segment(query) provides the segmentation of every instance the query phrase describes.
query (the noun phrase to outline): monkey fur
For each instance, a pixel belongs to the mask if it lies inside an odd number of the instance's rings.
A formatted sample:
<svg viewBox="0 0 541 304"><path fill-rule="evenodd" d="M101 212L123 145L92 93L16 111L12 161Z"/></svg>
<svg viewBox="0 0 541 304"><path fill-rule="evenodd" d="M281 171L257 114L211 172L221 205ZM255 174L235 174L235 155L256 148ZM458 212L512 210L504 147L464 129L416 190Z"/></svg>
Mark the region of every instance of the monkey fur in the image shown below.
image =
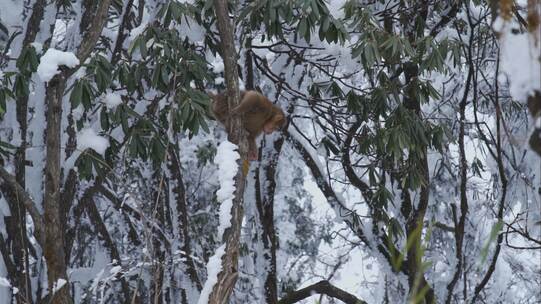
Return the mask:
<svg viewBox="0 0 541 304"><path fill-rule="evenodd" d="M249 160L258 160L257 146L255 140L259 134L263 132L269 134L281 128L285 123L285 117L284 113L279 107L275 105L267 98L256 91L251 90L249 91L241 91L241 103L230 111L228 111L227 97L226 93L221 93L217 95L210 95L213 100L211 108L212 112L217 120L225 126L226 130L229 130L229 118L233 115L243 115L243 123L244 127L248 133L249 150L248 155Z"/></svg>

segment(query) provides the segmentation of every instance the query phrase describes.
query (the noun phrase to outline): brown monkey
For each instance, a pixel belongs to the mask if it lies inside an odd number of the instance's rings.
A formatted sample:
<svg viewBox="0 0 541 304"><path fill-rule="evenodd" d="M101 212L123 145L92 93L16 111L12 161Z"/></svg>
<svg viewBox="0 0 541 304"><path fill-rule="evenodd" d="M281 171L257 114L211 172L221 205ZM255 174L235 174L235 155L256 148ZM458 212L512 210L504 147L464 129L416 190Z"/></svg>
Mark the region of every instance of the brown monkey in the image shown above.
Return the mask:
<svg viewBox="0 0 541 304"><path fill-rule="evenodd" d="M268 98L255 91L241 91L241 101L239 105L234 108L228 113L227 97L225 93L221 93L217 95L211 95L213 100L212 111L217 120L221 122L229 130L228 122L231 115L244 115L244 127L248 133L249 150L248 155L249 160L258 160L258 153L255 139L262 131L269 134L283 126L285 122L285 116L282 110L271 102Z"/></svg>

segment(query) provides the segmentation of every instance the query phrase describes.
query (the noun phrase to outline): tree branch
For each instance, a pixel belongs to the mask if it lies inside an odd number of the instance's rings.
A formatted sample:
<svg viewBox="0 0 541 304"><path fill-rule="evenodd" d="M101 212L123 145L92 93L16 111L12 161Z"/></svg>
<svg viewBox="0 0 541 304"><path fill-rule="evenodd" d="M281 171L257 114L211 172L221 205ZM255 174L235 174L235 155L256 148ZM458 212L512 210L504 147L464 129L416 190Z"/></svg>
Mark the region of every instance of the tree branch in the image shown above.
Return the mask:
<svg viewBox="0 0 541 304"><path fill-rule="evenodd" d="M290 293L280 300L277 304L291 304L296 303L317 293L326 295L337 299L347 304L366 304L368 303L347 292L330 284L330 282L324 280L299 290Z"/></svg>
<svg viewBox="0 0 541 304"><path fill-rule="evenodd" d="M108 12L111 0L102 0L98 5L96 12L92 21L85 32L84 37L79 48L77 52L77 57L80 61L82 65L84 62L94 49L97 42L100 36L104 26L107 20Z"/></svg>
<svg viewBox="0 0 541 304"><path fill-rule="evenodd" d="M208 303L215 304L222 304L229 303L229 298L238 278L238 261L240 242L240 232L242 223L243 213L244 193L246 177L245 169L238 171L234 179L236 188L232 206L230 211L231 215L230 227L226 229L223 238L225 242L225 253L221 258L221 271L218 273L216 282L211 287L209 282L206 282L204 288L213 288L208 297ZM228 1L224 0L215 0L214 2L218 28L220 36L221 48L221 54L224 63L225 79L227 90L227 98L229 110L240 103L240 92L238 86L238 72L237 65L238 57L235 45L234 28L234 23L231 22L228 9ZM230 140L238 145L241 158L236 162L240 169L249 166L246 159L248 148L246 133L242 121L242 117L232 117L228 126L228 133ZM200 298L198 303L205 303L205 298Z"/></svg>
<svg viewBox="0 0 541 304"><path fill-rule="evenodd" d="M370 248L376 247L378 251L386 260L391 266L393 263L389 251L394 252L398 252L388 240L380 238L380 243L375 244L369 240L363 230L361 218L359 216L354 210L347 208L339 198L330 184L327 183L315 159L299 140L286 131L284 135L286 139L298 152L304 162L310 170L315 181L319 188L322 192L333 209L338 211L341 218L353 233ZM402 271L408 272L403 266ZM386 244L389 248L387 248L382 244Z"/></svg>
<svg viewBox="0 0 541 304"><path fill-rule="evenodd" d="M32 218L35 227L34 232L36 238L41 246L43 246L43 235L43 222L42 217L30 195L25 191L19 183L17 183L15 177L8 172L4 167L0 166L0 178L4 180L8 187L15 193L17 197L21 199L20 202L22 202Z"/></svg>

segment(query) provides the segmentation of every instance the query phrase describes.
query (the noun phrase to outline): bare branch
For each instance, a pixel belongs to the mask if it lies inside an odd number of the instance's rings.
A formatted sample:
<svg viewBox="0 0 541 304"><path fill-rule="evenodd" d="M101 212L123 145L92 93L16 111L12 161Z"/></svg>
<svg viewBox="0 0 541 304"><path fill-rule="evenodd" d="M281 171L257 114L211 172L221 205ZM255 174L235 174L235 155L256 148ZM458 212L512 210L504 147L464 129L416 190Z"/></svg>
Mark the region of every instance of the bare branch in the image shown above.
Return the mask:
<svg viewBox="0 0 541 304"><path fill-rule="evenodd" d="M278 302L278 304L291 304L296 303L315 294L315 293L322 294L338 299L347 304L366 304L368 303L347 292L343 290L332 285L329 281L324 280L299 290L290 293Z"/></svg>
<svg viewBox="0 0 541 304"><path fill-rule="evenodd" d="M0 166L0 176L4 181L11 189L16 194L18 198L21 198L21 201L31 216L34 222L36 238L42 247L43 244L43 222L42 217L36 206L34 202L29 195L16 180L15 177L5 170L5 168Z"/></svg>
<svg viewBox="0 0 541 304"><path fill-rule="evenodd" d="M111 0L102 0L98 5L94 18L88 28L84 35L84 39L82 41L77 53L77 57L82 64L94 49L97 42L100 36L104 26L107 20L108 12Z"/></svg>

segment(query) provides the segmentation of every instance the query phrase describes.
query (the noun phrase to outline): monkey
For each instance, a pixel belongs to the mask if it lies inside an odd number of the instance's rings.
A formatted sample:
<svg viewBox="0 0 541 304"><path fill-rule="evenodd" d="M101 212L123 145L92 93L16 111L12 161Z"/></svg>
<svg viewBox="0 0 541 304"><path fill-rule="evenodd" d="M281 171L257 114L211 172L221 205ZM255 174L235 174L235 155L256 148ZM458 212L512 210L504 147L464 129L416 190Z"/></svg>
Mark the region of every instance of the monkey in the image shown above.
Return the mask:
<svg viewBox="0 0 541 304"><path fill-rule="evenodd" d="M266 97L256 91L250 90L248 91L241 91L240 97L241 101L239 105L232 109L229 114L226 93L221 93L217 95L209 94L213 100L211 108L212 112L217 120L225 126L227 131L229 128L229 118L234 115L243 115L243 125L248 134L248 141L249 145L248 160L258 160L258 155L257 146L255 140L262 132L269 134L281 128L285 125L285 115L281 108L275 105Z"/></svg>

